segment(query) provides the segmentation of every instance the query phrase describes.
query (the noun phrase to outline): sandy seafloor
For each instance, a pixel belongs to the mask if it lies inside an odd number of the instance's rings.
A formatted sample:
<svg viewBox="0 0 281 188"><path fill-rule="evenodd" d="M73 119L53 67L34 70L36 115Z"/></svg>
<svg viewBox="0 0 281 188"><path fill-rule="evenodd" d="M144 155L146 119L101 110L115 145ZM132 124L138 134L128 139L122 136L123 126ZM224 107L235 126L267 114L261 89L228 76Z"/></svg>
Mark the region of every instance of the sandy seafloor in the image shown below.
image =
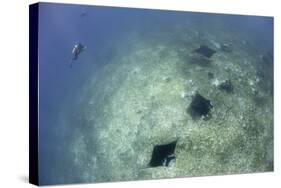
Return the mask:
<svg viewBox="0 0 281 188"><path fill-rule="evenodd" d="M39 168L41 184L81 183L119 181L228 174L273 171L273 51L272 18L258 17L248 17L202 14L166 12L149 13L149 17L144 10L135 22L133 17L126 25L115 24L123 28L116 34L113 26L99 42L100 50L93 41L84 40L87 49L69 69L66 58L56 61L64 65L58 69L51 67L47 70L41 65L42 78L40 98L41 110ZM149 166L154 146L167 144L177 140L174 154L175 158L167 166L163 165L153 167ZM188 111L196 93L211 101L212 107L207 116L194 116ZM216 51L211 58L204 58L193 50L197 49L203 44ZM78 22L92 23L91 9L87 7L87 12L78 18ZM124 20L140 10L135 10L120 14ZM231 81L231 91L220 88L225 81ZM84 31L90 39L96 33ZM46 51L46 55L54 55L57 51ZM71 41L65 49L70 48L69 55L71 52ZM109 16L112 20L117 16L113 14ZM44 73L48 79L44 80Z"/></svg>

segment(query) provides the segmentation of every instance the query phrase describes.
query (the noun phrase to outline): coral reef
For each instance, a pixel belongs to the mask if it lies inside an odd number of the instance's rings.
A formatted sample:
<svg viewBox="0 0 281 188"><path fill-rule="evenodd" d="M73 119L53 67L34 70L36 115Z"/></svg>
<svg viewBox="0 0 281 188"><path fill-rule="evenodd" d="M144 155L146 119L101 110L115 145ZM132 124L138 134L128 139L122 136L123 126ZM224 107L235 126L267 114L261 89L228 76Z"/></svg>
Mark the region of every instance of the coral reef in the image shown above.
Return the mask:
<svg viewBox="0 0 281 188"><path fill-rule="evenodd" d="M186 25L164 28L161 33L137 34L127 35L121 46L117 45L118 50L112 58L110 63L102 66L83 92L87 94L80 103L85 112L82 118L84 123L72 146L74 162L77 168L83 168L82 176L84 181L92 182L146 179L156 178L257 172L273 170L273 125L272 68L263 68L264 64L273 64L270 54L259 56L259 52L251 49L248 44L241 42L248 38L241 33L232 34L223 27L209 28L207 32L202 26L194 24L192 28ZM190 113L185 113L189 104ZM263 102L258 104L261 97ZM213 118L207 118L210 114Z"/></svg>

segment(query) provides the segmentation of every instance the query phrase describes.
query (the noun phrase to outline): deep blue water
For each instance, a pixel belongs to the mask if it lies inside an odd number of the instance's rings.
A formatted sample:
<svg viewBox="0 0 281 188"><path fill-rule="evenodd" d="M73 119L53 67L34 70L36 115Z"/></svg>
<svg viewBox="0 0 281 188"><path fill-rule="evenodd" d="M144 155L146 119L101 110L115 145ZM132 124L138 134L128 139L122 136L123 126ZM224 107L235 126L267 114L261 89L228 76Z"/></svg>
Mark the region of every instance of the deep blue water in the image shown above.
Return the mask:
<svg viewBox="0 0 281 188"><path fill-rule="evenodd" d="M268 17L238 16L165 11L103 7L71 5L40 3L39 42L39 116L40 121L39 134L40 138L39 163L40 181L45 184L61 181L55 178L59 176L68 178L71 171L71 159L67 159L67 141L63 135L68 133L61 132L60 125L61 114L67 113L70 106L65 104L72 100L76 101L80 91L88 80L94 76L99 67L110 60L110 56L114 53L110 45L117 47L122 44L122 40L125 40L128 33L133 30L137 30L141 32L157 31L162 26L169 27L187 20L205 25L211 25L213 21L221 21L231 30L239 32L251 33L252 39L265 50L273 50L273 38L267 36L272 36L273 30L273 19ZM87 46L87 50L81 53L78 59L70 69L70 62L72 57L71 53L73 46L77 41ZM79 181L79 178L73 178L73 182ZM65 166L69 169L61 168Z"/></svg>

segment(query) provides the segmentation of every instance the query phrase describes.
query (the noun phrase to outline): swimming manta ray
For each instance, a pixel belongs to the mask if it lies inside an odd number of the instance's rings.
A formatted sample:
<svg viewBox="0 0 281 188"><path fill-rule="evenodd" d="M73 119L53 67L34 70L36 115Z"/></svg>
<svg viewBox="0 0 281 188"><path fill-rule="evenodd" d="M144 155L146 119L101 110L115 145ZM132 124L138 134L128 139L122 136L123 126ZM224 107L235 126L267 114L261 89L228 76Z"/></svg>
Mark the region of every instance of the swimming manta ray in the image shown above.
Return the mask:
<svg viewBox="0 0 281 188"><path fill-rule="evenodd" d="M177 141L178 140L176 140L172 142L167 144L161 145L156 145L153 150L151 159L149 165L151 167L164 166L168 167L170 163L170 162L175 161L176 158L174 152L176 147Z"/></svg>
<svg viewBox="0 0 281 188"><path fill-rule="evenodd" d="M211 58L214 53L216 53L216 51L212 49L205 45L202 45L197 49L193 51L204 56L208 58Z"/></svg>

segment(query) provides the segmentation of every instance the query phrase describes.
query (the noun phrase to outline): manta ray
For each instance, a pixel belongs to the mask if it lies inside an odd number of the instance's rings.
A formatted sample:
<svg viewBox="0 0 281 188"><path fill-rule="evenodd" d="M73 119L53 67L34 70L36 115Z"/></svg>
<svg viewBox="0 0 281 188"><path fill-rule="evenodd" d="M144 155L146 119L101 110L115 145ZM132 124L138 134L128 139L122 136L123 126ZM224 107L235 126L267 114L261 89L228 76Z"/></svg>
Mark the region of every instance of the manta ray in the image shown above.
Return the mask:
<svg viewBox="0 0 281 188"><path fill-rule="evenodd" d="M158 145L154 146L153 153L152 151L152 156L149 165L150 167L165 166L169 166L169 163L173 160L175 160L175 155L174 153L177 142L177 140L170 143L162 145Z"/></svg>
<svg viewBox="0 0 281 188"><path fill-rule="evenodd" d="M212 49L205 45L202 45L197 49L193 51L204 56L208 58L211 58L214 53L216 53L216 51Z"/></svg>

